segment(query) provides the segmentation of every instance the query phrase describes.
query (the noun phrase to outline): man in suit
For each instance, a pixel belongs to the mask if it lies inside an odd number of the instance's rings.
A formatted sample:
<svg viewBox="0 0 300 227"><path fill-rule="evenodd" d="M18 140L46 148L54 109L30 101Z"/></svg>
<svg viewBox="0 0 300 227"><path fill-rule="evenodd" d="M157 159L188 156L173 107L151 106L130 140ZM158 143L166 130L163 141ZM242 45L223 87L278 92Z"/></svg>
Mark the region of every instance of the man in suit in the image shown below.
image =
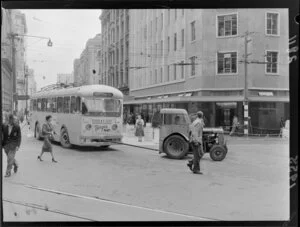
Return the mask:
<svg viewBox="0 0 300 227"><path fill-rule="evenodd" d="M20 127L15 121L14 116L10 113L8 120L8 124L2 126L2 136L3 134L2 146L7 156L7 168L5 177L10 177L12 168L14 167L15 174L18 170L18 166L17 162L15 158L16 153L19 149L21 142L21 131Z"/></svg>

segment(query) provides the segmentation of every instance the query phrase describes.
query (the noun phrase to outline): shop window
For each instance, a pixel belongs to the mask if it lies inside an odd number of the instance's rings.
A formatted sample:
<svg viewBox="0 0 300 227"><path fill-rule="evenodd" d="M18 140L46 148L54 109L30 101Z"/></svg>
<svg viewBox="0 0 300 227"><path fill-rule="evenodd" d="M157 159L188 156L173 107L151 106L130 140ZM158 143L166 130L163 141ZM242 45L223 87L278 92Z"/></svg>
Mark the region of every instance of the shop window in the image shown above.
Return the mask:
<svg viewBox="0 0 300 227"><path fill-rule="evenodd" d="M46 112L47 110L47 99L45 98L43 98L41 104L41 111L45 112L44 111Z"/></svg>
<svg viewBox="0 0 300 227"><path fill-rule="evenodd" d="M57 99L56 98L52 98L52 111L54 114L57 110Z"/></svg>

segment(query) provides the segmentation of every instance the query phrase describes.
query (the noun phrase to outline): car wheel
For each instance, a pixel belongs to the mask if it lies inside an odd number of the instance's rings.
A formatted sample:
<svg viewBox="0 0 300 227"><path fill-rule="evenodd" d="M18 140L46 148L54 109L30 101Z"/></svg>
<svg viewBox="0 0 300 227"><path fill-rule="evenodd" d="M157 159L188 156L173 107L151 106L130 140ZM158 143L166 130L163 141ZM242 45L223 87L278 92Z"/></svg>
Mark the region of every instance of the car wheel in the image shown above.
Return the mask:
<svg viewBox="0 0 300 227"><path fill-rule="evenodd" d="M70 148L71 147L71 143L70 142L68 133L66 129L64 127L61 131L60 140L60 144L61 142L62 147L66 148Z"/></svg>
<svg viewBox="0 0 300 227"><path fill-rule="evenodd" d="M210 150L210 156L213 161L221 161L226 157L227 151L223 146L219 145L214 145Z"/></svg>
<svg viewBox="0 0 300 227"><path fill-rule="evenodd" d="M41 140L42 139L40 127L38 123L35 125L35 137L37 140Z"/></svg>
<svg viewBox="0 0 300 227"><path fill-rule="evenodd" d="M180 159L182 158L187 154L189 146L188 142L181 136L177 135L173 135L169 137L168 137L164 143L164 151L168 156L169 157L175 159Z"/></svg>

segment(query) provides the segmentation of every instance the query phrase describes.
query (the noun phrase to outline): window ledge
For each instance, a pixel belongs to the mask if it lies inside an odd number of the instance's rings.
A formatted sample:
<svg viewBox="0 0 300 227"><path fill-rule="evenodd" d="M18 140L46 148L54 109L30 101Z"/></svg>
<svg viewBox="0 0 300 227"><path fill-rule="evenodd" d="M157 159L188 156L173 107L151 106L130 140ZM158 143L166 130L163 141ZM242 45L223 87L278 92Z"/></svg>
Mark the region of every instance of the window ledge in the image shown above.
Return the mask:
<svg viewBox="0 0 300 227"><path fill-rule="evenodd" d="M223 73L221 74L217 73L216 76L238 76L238 73Z"/></svg>
<svg viewBox="0 0 300 227"><path fill-rule="evenodd" d="M220 39L233 38L235 38L239 36L237 35L232 35L228 36L218 36L215 38Z"/></svg>
<svg viewBox="0 0 300 227"><path fill-rule="evenodd" d="M273 34L265 34L266 36L271 37L280 37L280 35L278 33L277 35Z"/></svg>

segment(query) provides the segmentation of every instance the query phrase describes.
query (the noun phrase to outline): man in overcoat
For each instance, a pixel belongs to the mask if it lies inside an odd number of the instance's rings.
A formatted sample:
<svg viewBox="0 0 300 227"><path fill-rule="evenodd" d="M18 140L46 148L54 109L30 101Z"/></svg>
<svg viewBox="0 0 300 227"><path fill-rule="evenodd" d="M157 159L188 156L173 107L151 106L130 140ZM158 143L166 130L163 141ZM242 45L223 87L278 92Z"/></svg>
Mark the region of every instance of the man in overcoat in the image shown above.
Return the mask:
<svg viewBox="0 0 300 227"><path fill-rule="evenodd" d="M19 149L21 142L21 130L19 124L16 123L13 115L11 114L10 113L8 120L8 124L2 125L2 136L3 134L2 141L2 146L7 156L7 168L5 177L10 177L12 168L14 167L15 174L18 170L18 164L15 158L16 153Z"/></svg>

